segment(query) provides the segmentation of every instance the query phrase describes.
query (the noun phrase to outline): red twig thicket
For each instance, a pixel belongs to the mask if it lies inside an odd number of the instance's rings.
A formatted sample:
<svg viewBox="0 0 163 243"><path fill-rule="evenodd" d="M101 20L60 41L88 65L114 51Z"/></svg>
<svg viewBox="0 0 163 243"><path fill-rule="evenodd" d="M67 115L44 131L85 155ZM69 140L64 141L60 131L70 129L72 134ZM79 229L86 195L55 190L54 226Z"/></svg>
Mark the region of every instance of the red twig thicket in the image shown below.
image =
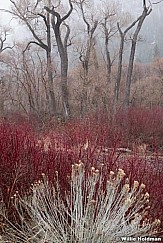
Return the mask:
<svg viewBox="0 0 163 243"><path fill-rule="evenodd" d="M131 183L136 180L146 185L146 189L150 195L151 210L150 211L151 217L158 218L163 221L162 205L163 197L163 189L162 185L163 171L163 159L161 150L162 144L163 118L163 110L159 109L148 110L142 109L132 109L124 112L120 111L115 115L114 119L107 119L104 115L78 120L68 121L63 124L55 125L50 129L37 133L31 127L28 123L21 123L17 124L10 122L4 121L0 123L0 186L4 203L9 210L14 195L18 190L20 195L30 192L31 184L40 179L42 172L46 175L51 182L54 182L54 175L57 170L59 181L63 195L69 184L68 182L71 174L72 164L80 162L84 163L86 170L94 166L97 168L102 165L105 171L111 170L115 171L119 168L124 169ZM140 151L142 143L145 149Z"/></svg>

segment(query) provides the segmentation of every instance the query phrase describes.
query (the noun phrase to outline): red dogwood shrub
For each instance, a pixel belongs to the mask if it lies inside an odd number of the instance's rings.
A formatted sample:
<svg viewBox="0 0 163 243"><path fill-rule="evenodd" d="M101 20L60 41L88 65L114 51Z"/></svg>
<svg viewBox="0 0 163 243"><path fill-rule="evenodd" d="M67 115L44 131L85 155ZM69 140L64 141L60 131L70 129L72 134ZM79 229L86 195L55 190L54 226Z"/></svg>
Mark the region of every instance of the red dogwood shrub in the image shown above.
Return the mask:
<svg viewBox="0 0 163 243"><path fill-rule="evenodd" d="M153 218L160 218L163 222L162 205L161 206L163 191L161 181L163 174L163 158L156 153L150 156L137 154L137 153L122 147L127 144L131 144L142 135L149 138L152 135L156 137L155 142L160 135L162 125L160 121L155 121L155 118L162 119L162 115L161 111L156 112L152 111L152 116L147 112L144 119L143 114L139 116L136 111L129 111L128 116L128 122L129 128L125 123L126 119L123 113L116 114L116 118L113 123L104 117L93 117L80 120L71 120L65 123L53 126L53 129L44 131L38 134L26 123L14 124L6 121L0 123L0 185L2 192L3 200L9 209L11 199L17 190L21 196L29 191L31 184L40 179L43 172L51 182L54 182L54 175L57 170L61 191L63 195L69 183L68 182L70 177L72 164L82 161L85 165L86 170L94 166L97 168L102 165L106 171L111 170L115 171L119 168L123 168L131 181L136 180L146 185L147 190L150 194L151 198L151 214ZM151 131L149 130L150 126L150 119L153 120ZM148 124L148 129L144 127ZM148 131L152 132L148 135Z"/></svg>

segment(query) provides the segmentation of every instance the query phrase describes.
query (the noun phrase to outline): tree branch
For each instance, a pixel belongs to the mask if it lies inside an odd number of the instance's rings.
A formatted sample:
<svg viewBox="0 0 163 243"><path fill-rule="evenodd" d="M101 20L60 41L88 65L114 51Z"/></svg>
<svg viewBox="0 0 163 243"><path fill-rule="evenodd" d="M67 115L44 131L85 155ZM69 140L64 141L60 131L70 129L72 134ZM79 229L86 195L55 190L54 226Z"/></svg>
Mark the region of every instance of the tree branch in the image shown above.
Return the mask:
<svg viewBox="0 0 163 243"><path fill-rule="evenodd" d="M47 45L45 44L44 43L36 34L34 30L30 24L27 19L21 12L16 4L13 0L10 0L10 1L14 6L17 11L18 14L11 12L13 11L8 11L7 9L7 13L8 12L15 15L16 16L17 16L26 23L27 26L31 32L34 38L38 41L40 45L43 49L47 50Z"/></svg>
<svg viewBox="0 0 163 243"><path fill-rule="evenodd" d="M54 6L51 10L49 7L44 6L44 8L47 12L51 14L57 18L57 24L61 25L60 24L62 23L60 14L54 10Z"/></svg>
<svg viewBox="0 0 163 243"><path fill-rule="evenodd" d="M48 25L46 17L42 14L38 13L37 15L43 18L44 21L47 28L48 28Z"/></svg>
<svg viewBox="0 0 163 243"><path fill-rule="evenodd" d="M71 0L69 0L69 3L70 9L66 15L61 19L61 22L65 21L70 15L73 9L73 6Z"/></svg>
<svg viewBox="0 0 163 243"><path fill-rule="evenodd" d="M151 4L158 4L162 2L163 2L163 0L158 1Z"/></svg>
<svg viewBox="0 0 163 243"><path fill-rule="evenodd" d="M25 49L24 48L23 53L25 53L25 51L29 48L30 44L35 44L41 47L42 49L42 45L39 43L35 41L30 41L27 45Z"/></svg>
<svg viewBox="0 0 163 243"><path fill-rule="evenodd" d="M64 47L68 46L67 45L68 40L70 33L70 29L69 24L68 26L65 22L64 25L66 26L67 30L64 40Z"/></svg>

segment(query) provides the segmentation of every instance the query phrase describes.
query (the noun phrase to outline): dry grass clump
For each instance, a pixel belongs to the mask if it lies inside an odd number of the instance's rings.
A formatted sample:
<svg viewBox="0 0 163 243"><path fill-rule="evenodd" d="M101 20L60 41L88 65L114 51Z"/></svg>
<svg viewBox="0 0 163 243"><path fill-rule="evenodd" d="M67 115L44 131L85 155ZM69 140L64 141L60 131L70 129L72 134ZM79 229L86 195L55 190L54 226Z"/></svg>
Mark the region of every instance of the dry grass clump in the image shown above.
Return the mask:
<svg viewBox="0 0 163 243"><path fill-rule="evenodd" d="M84 164L80 162L79 164L72 165L72 171L68 189L65 194L61 193L60 188L58 174L54 175L56 183L52 185L43 173L42 178L43 179L31 186L31 193L25 197L20 197L18 191L13 198L13 202L16 218L15 223L11 223L7 218L3 210L3 215L5 224L2 237L6 240L4 242L11 241L9 242L36 243L85 243L91 242L98 243L108 243L121 242L121 236L141 237L155 234L159 225L160 221L150 222L148 214L149 206L149 195L145 190L145 185L135 181L131 187L129 181L122 169L119 169L116 174L111 170L107 177L103 172L103 167L96 169L92 167L90 172L86 171Z"/></svg>

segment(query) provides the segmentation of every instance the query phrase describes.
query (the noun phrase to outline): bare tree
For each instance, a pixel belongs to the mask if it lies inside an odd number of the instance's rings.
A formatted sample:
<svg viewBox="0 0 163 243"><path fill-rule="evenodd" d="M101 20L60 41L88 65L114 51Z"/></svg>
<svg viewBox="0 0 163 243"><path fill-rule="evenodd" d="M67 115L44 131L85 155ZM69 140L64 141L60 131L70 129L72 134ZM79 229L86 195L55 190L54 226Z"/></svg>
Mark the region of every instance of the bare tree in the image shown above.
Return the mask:
<svg viewBox="0 0 163 243"><path fill-rule="evenodd" d="M121 78L122 74L123 57L124 47L126 34L132 29L139 20L139 17L136 21L132 22L131 26L130 24L123 32L120 26L120 24L118 21L117 26L120 36L120 42L118 58L118 67L117 76L115 84L114 97L114 101L115 103L118 102L119 98L119 94Z"/></svg>
<svg viewBox="0 0 163 243"><path fill-rule="evenodd" d="M104 33L105 45L106 62L107 76L107 86L111 81L111 72L113 61L111 57L110 49L109 47L109 43L113 36L117 33L117 29L116 24L115 26L116 20L117 10L115 5L113 4L114 5L108 4L107 6L105 2L102 13L104 17L101 24L103 33Z"/></svg>
<svg viewBox="0 0 163 243"><path fill-rule="evenodd" d="M141 15L134 21L123 31L122 30L121 26L120 28L120 24L118 21L117 25L120 36L120 41L118 63L118 69L117 76L115 84L114 97L114 105L115 103L115 106L119 99L119 95L120 85L122 73L123 56L124 48L125 41L127 33L137 24L137 25L132 38L131 37L132 42L130 54L129 63L128 68L126 81L125 96L125 105L127 106L129 105L130 91L131 82L132 78L133 66L136 48L136 45L138 40L138 36L142 26L145 19L151 12L152 11L151 6L147 7L146 6L146 1L143 0L143 11Z"/></svg>
<svg viewBox="0 0 163 243"><path fill-rule="evenodd" d="M54 32L60 58L61 64L61 83L62 101L63 113L64 117L69 117L71 114L69 102L68 87L67 79L68 75L68 56L67 49L69 44L70 46L70 43L68 43L70 34L70 29L69 25L65 23L65 20L71 15L73 8L73 4L72 6L71 0L69 0L69 6L70 8L68 12L62 17L61 17L60 13L56 11L56 8L59 6L55 7L53 5L52 9L46 6L44 7L46 11L52 15L52 20L51 18L53 30ZM66 33L63 40L61 35L62 34L61 27L61 26L64 26L66 29Z"/></svg>
<svg viewBox="0 0 163 243"><path fill-rule="evenodd" d="M132 39L131 49L130 52L129 63L128 68L126 81L125 94L125 100L124 102L126 107L128 107L130 102L130 89L132 80L132 76L134 60L135 55L136 47L137 42L139 33L146 17L150 14L152 10L151 6L150 4L147 8L146 1L147 0L143 0L143 11L139 18L137 20L137 26L134 32Z"/></svg>
<svg viewBox="0 0 163 243"><path fill-rule="evenodd" d="M89 70L90 64L91 52L95 54L95 37L94 35L96 30L99 23L99 22L96 18L95 20L93 14L91 14L90 20L87 19L86 14L84 7L84 5L88 4L87 0L74 0L75 3L80 10L82 15L82 18L86 26L87 40L85 48L81 48L79 59L81 61L83 70L83 85L81 99L81 116L83 116L87 111L88 103L88 99L87 88L90 82L89 77Z"/></svg>
<svg viewBox="0 0 163 243"><path fill-rule="evenodd" d="M7 37L9 32L9 29L2 27L0 27L0 63L3 63L3 59L4 57L2 55L3 52L10 49L13 49L14 45L12 46L8 45L7 41ZM5 78L2 73L2 69L1 71L0 82L0 116L3 116L5 111L4 104L5 106Z"/></svg>
<svg viewBox="0 0 163 243"><path fill-rule="evenodd" d="M49 106L49 110L51 114L56 115L57 113L56 101L55 97L53 79L53 75L51 65L52 67L51 48L51 37L50 22L50 18L49 13L43 14L45 13L40 13L40 9L39 7L39 12L37 12L37 7L40 1L39 0L35 6L32 0L24 1L23 2L19 0L17 1L10 0L10 1L13 5L13 6L12 10L5 10L10 13L15 17L22 21L28 28L32 35L34 39L29 42L26 47L24 51L24 52L28 49L31 44L35 44L39 46L43 49L45 50L46 54L47 61L48 79L48 86ZM43 38L40 35L38 30L37 32L37 26L39 26L39 23L38 23L41 18L43 22L45 27L44 28L45 30ZM48 4L49 7L51 3L51 0L47 0ZM42 40L46 37L46 41L45 42Z"/></svg>
<svg viewBox="0 0 163 243"><path fill-rule="evenodd" d="M9 30L5 28L1 28L0 33L0 54L4 51L8 49L13 49L14 45L13 46L9 46L6 41L7 41L7 37L8 33Z"/></svg>

